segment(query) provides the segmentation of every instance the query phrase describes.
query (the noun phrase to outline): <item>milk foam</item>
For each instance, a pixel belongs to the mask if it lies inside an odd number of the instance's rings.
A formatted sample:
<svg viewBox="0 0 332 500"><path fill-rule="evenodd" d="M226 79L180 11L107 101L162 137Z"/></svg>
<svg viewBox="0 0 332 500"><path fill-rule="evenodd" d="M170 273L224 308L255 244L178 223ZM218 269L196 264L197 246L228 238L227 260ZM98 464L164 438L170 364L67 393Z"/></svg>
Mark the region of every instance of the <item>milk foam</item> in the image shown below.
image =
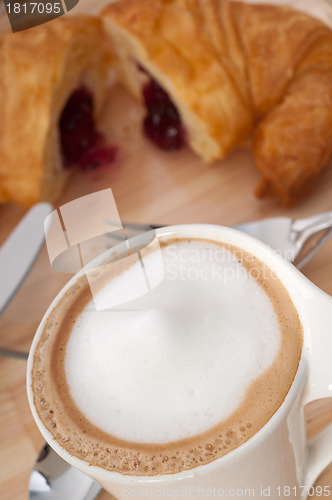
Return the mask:
<svg viewBox="0 0 332 500"><path fill-rule="evenodd" d="M92 423L109 434L132 442L165 443L196 435L224 420L234 412L243 400L246 390L275 360L280 346L281 338L279 324L270 299L258 283L243 266L232 252L206 241L196 241L194 246L185 240L161 249L166 274L161 284L149 293L116 309L96 313L90 303L81 313L74 326L67 346L65 367L67 379L73 399L80 410ZM112 293L130 286L132 276L138 271L133 267L113 280L100 293L108 293L108 287L112 287ZM154 259L153 253L147 259Z"/></svg>

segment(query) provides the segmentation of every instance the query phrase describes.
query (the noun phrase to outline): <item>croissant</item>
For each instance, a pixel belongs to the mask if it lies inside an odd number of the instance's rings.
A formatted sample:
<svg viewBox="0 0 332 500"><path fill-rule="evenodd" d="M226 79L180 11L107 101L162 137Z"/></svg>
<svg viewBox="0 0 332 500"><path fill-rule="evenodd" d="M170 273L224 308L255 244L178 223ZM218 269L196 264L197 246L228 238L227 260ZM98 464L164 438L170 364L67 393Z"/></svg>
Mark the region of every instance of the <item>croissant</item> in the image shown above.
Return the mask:
<svg viewBox="0 0 332 500"><path fill-rule="evenodd" d="M88 130L90 139L96 134L93 121L98 115L106 86L106 78L109 55L104 51L101 36L101 20L83 16L60 18L36 28L13 34L2 35L0 39L0 64L2 75L0 82L0 202L11 201L25 206L29 206L41 200L54 200L62 190L70 171L66 165L76 160L82 139L79 135ZM74 137L69 130L73 125L73 121L79 133ZM85 123L78 123L77 117L84 110ZM66 118L71 119L71 123L66 123Z"/></svg>
<svg viewBox="0 0 332 500"><path fill-rule="evenodd" d="M251 138L256 165L265 179L258 192L274 191L285 205L291 204L304 194L332 155L332 31L324 24L304 13L285 6L248 4L223 0L124 0L119 3L108 6L102 13L106 30L115 49L119 78L133 95L145 102L148 112L144 124L147 134L162 147L173 149L185 142L204 160L209 162L223 158L236 146Z"/></svg>

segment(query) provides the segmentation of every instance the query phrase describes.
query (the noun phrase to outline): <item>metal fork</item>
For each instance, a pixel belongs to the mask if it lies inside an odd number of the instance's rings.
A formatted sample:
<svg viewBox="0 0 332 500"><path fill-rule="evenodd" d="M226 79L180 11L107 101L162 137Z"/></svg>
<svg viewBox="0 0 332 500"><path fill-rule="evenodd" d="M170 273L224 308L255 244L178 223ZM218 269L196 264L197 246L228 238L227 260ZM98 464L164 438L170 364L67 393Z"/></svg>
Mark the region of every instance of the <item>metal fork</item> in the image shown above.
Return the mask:
<svg viewBox="0 0 332 500"><path fill-rule="evenodd" d="M288 260L294 263L299 270L304 266L332 235L332 210L306 218L292 219L288 217L274 217L232 226L234 228L249 234L259 239L276 250ZM132 236L141 232L158 229L161 225L151 224L141 224L128 222L124 222L123 225L125 232L108 233L106 237L118 240Z"/></svg>

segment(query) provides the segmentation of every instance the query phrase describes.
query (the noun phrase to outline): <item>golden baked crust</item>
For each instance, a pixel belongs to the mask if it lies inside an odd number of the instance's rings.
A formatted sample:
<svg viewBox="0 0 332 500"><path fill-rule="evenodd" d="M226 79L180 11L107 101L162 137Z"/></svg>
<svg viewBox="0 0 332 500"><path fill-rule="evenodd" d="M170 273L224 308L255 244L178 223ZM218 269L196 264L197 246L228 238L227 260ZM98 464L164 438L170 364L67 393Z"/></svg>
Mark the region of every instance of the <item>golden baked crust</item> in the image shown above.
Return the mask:
<svg viewBox="0 0 332 500"><path fill-rule="evenodd" d="M127 0L108 6L102 14L120 61L119 75L131 92L140 97L140 89L137 62L146 69L170 95L181 115L186 126L190 146L208 162L225 156L229 150L246 137L252 129L252 115L250 106L234 83L228 64L222 64L206 32L202 27L202 20L198 15L198 2L189 0L176 0L172 2L144 0Z"/></svg>
<svg viewBox="0 0 332 500"><path fill-rule="evenodd" d="M332 155L332 36L330 30L321 26L311 33L310 45L297 65L294 75L281 99L262 119L256 128L253 138L253 149L257 166L264 176L268 183L267 187L277 195L285 205L292 205L308 191L319 173L328 163Z"/></svg>
<svg viewBox="0 0 332 500"><path fill-rule="evenodd" d="M13 34L2 35L0 39L0 65L1 69L0 92L0 107L1 111L0 130L0 202L10 201L27 206L42 200L52 201L58 196L69 174L62 167L58 123L61 112L70 94L83 83L89 87L94 95L96 112L100 108L106 73L106 63L101 36L102 25L99 19L83 16L60 18L32 29Z"/></svg>
<svg viewBox="0 0 332 500"><path fill-rule="evenodd" d="M138 62L166 90L177 107L188 133L188 143L204 160L210 161L222 158L234 147L250 136L254 129L253 148L257 167L284 204L291 204L304 193L331 157L332 113L331 99L332 31L319 21L302 12L284 6L252 4L223 0L123 0L119 3L108 6L102 13L106 27L117 52L120 77L129 90L139 97L141 90L137 67Z"/></svg>

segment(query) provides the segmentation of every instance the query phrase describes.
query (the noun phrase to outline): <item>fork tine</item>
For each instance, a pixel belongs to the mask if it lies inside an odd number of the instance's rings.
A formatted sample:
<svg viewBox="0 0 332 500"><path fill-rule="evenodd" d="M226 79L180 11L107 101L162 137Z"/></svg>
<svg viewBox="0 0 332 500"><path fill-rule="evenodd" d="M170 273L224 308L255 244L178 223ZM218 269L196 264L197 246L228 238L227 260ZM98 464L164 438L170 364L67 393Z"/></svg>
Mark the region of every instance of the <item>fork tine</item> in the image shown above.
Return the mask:
<svg viewBox="0 0 332 500"><path fill-rule="evenodd" d="M296 259L295 264L298 269L302 269L309 261L315 254L328 240L332 235L332 228L325 230L323 234L316 240L315 244L310 247L307 251L303 253L301 251L298 259Z"/></svg>

